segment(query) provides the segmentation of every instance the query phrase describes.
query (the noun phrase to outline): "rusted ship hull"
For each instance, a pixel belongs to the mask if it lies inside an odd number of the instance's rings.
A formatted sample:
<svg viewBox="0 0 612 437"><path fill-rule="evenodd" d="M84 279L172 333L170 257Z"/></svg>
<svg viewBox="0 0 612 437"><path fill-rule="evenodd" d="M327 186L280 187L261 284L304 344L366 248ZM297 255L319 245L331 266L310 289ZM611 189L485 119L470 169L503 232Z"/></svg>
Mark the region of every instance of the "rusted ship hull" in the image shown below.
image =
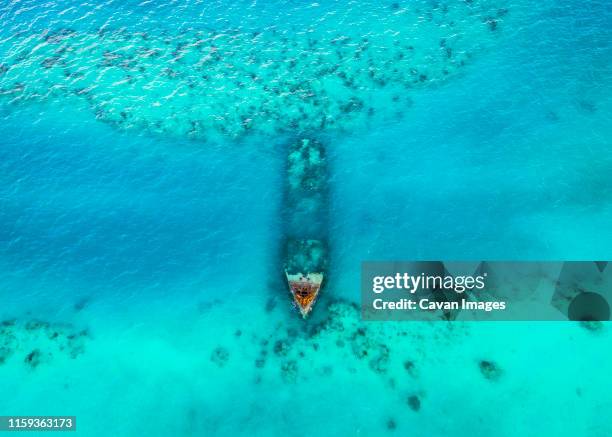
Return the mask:
<svg viewBox="0 0 612 437"><path fill-rule="evenodd" d="M299 274L295 274L293 275L286 273L287 280L296 305L303 317L306 317L311 310L316 301L323 282L323 273L309 273L305 275Z"/></svg>

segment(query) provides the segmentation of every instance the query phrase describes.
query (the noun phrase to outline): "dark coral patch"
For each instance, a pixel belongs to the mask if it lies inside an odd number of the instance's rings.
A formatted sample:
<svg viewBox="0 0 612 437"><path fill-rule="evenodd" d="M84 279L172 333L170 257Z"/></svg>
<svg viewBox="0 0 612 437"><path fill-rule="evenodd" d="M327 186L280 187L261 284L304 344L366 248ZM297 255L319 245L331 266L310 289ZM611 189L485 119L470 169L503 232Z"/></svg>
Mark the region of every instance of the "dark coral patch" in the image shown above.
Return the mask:
<svg viewBox="0 0 612 437"><path fill-rule="evenodd" d="M298 372L298 366L296 360L291 360L284 362L281 366L281 374L283 379L287 382L294 382L297 380Z"/></svg>
<svg viewBox="0 0 612 437"><path fill-rule="evenodd" d="M482 374L487 380L494 381L498 380L502 376L502 371L497 364L492 361L486 360L481 360L479 363L479 367Z"/></svg>
<svg viewBox="0 0 612 437"><path fill-rule="evenodd" d="M220 346L216 348L215 348L211 354L211 361L220 367L221 367L225 366L229 359L229 351L225 348Z"/></svg>
<svg viewBox="0 0 612 437"><path fill-rule="evenodd" d="M405 360L403 366L404 364L404 368L412 377L416 376L416 366L413 360Z"/></svg>
<svg viewBox="0 0 612 437"><path fill-rule="evenodd" d="M279 340L275 342L273 350L276 355L281 356L286 356L288 352L289 348L289 344L285 341L283 340Z"/></svg>
<svg viewBox="0 0 612 437"><path fill-rule="evenodd" d="M40 350L38 349L34 349L28 354L26 356L24 360L25 363L32 368L36 368L41 363L42 355Z"/></svg>
<svg viewBox="0 0 612 437"><path fill-rule="evenodd" d="M421 408L421 401L418 395L412 395L407 398L407 403L411 410L418 412Z"/></svg>

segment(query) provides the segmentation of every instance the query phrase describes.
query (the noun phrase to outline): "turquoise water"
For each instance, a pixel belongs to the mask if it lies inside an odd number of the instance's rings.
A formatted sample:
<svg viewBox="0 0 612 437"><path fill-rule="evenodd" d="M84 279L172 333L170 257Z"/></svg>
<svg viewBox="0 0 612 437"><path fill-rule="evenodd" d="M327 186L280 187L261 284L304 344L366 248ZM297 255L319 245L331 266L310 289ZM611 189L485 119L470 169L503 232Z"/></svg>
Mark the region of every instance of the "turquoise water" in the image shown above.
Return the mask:
<svg viewBox="0 0 612 437"><path fill-rule="evenodd" d="M76 414L81 435L380 435L609 435L611 334L607 323L595 331L570 323L425 324L361 322L352 303L359 303L359 263L369 259L416 259L585 260L610 258L612 210L610 137L612 133L611 8L607 1L569 2L527 1L268 2L19 2L0 5L0 116L0 321L0 414ZM315 135L327 143L330 162L330 280L310 319L300 320L280 279L278 254L285 143L296 132Z"/></svg>

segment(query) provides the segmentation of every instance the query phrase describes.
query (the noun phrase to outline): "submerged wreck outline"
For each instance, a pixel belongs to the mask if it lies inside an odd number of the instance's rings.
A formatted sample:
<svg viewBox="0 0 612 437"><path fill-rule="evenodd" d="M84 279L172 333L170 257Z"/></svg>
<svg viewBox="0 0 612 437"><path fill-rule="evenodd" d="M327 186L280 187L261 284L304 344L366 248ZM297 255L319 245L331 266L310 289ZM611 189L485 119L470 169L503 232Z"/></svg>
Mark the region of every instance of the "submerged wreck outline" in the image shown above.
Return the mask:
<svg viewBox="0 0 612 437"><path fill-rule="evenodd" d="M284 273L295 304L304 318L310 313L322 288L327 271L328 257L327 229L328 203L327 159L324 147L320 142L310 138L301 138L290 143L287 154L286 183L284 205L284 219L285 229L283 243Z"/></svg>

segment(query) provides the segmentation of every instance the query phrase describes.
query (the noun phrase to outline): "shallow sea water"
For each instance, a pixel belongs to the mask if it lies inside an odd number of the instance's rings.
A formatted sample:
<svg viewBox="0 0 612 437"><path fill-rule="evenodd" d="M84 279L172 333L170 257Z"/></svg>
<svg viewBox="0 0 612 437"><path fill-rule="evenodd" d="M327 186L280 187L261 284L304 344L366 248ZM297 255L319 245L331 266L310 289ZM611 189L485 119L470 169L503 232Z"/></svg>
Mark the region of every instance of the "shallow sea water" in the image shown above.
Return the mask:
<svg viewBox="0 0 612 437"><path fill-rule="evenodd" d="M605 1L571 2L473 1L477 14L462 1L434 2L211 2L13 2L0 5L0 64L9 67L0 74L0 321L0 391L0 414L76 414L81 435L451 435L610 435L612 429L606 414L612 404L605 382L612 368L610 325L594 331L570 323L361 323L351 303L359 303L359 263L369 259L487 259L510 260L609 259L612 242L612 156L609 152L612 135L611 6ZM191 131L181 123L203 116L201 83L167 113L151 113L156 91L104 82L99 71L117 73L123 66L98 66L97 55L121 46L118 35L146 32L154 42L169 37L174 45L198 32L268 32L277 25L290 40L296 29L312 28L318 42L305 52L301 73L308 78L319 68L313 54L330 40L328 32L369 37L377 47L368 56L377 61L393 59L394 30L408 25L418 53L413 64L428 71L428 80L408 86L402 69L384 85L373 85L366 60L352 58L341 65L353 80L352 85L320 83L314 90L338 121L313 130L312 123L322 113L306 98L304 124L288 124L282 109L295 97L257 91L255 101L274 116L253 129L244 129L243 120L223 119ZM316 135L328 144L331 172L331 279L310 320L299 320L280 278L278 251L284 162L283 147L295 128ZM79 95L72 76L50 76L34 48L42 33L70 29L77 48L86 42L101 45L98 52L70 55L66 67L107 84L89 99ZM224 113L241 113L254 94L247 88L222 96L232 85L208 97ZM463 37L451 40L458 53L470 52L463 66L442 57L439 33L454 19ZM126 123L98 111L100 102L131 111ZM199 71L186 60L178 67L180 87ZM261 80L293 85L283 67ZM454 18L431 25L427 13L441 14L446 4ZM348 88L364 103L340 109ZM243 61L244 48L227 43L234 60ZM232 63L219 60L215 72L231 72ZM151 86L173 86L165 74ZM26 58L13 53L16 46L29 48ZM506 9L491 31L490 17ZM96 40L101 27L113 36Z"/></svg>

